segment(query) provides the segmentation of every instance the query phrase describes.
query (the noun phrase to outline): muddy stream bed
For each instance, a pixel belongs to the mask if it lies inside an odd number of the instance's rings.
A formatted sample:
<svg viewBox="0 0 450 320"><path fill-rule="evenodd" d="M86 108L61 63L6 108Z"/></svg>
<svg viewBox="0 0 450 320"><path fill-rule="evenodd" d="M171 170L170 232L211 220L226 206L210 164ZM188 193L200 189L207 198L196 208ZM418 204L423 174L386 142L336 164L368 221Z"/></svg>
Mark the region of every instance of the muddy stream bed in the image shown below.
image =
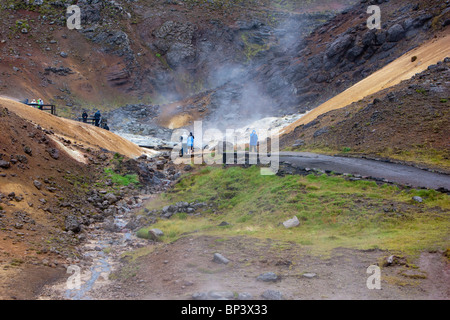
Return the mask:
<svg viewBox="0 0 450 320"><path fill-rule="evenodd" d="M134 232L130 230L126 227L136 211L143 207L143 204L152 198L148 194L143 196L135 197L132 205L125 205L121 207L121 213L114 216L113 227L115 231L111 231L111 226L106 227L106 222L96 223L86 228L86 240L77 250L81 257L80 259L74 259L67 269L67 278L62 280L55 284L48 286L43 289L39 299L52 299L85 300L99 299L100 297L95 296L95 291L104 286L111 285L112 281L108 278L118 265L121 257L124 252L130 251L148 245L147 240L137 238Z"/></svg>

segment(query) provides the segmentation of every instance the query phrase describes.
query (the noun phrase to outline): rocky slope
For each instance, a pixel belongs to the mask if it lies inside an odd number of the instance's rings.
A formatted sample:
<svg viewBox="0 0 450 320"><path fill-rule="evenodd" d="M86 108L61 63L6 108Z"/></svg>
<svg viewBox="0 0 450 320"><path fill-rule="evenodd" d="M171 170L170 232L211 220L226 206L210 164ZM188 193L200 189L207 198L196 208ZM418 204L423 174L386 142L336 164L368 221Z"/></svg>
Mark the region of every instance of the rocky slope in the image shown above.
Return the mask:
<svg viewBox="0 0 450 320"><path fill-rule="evenodd" d="M426 167L433 167L449 172L450 145L448 140L450 127L448 111L449 105L450 60L448 58L435 65L430 66L427 70L391 88L379 92L339 110L330 111L305 125L300 125L292 132L283 136L280 141L282 148L291 148L295 150L315 149L348 154L364 154L370 157L378 158L382 157L406 161Z"/></svg>
<svg viewBox="0 0 450 320"><path fill-rule="evenodd" d="M2 79L0 93L22 99L42 97L46 101L56 102L62 109L65 115L73 115L80 111L80 107L92 108L92 104L106 109L134 101L164 101L178 99L216 85L217 79L214 75L218 65L231 64L244 64L257 52L267 47L261 43L269 41L273 27L268 26L269 21L284 21L291 14L282 5L275 8L269 1L240 1L236 3L217 1L206 3L199 1L113 1L81 0L76 2L82 12L82 30L70 30L66 28L66 9L73 1L24 1L8 0L0 5L0 51ZM308 10L313 13L304 15L311 28L331 14L315 14L316 10L323 10L325 4L335 1L319 0L310 5L289 8L292 10ZM353 1L348 0L331 7L338 9Z"/></svg>
<svg viewBox="0 0 450 320"><path fill-rule="evenodd" d="M216 67L215 72L200 73L202 80L214 78L216 83L203 84L200 88L209 88L179 101L159 106L147 105L147 108L156 108L160 111L149 119L137 119L133 112L120 113L121 117L134 118L136 126L130 128L133 134L143 130L133 130L138 124L172 128L190 126L195 119L204 119L211 125L221 128L241 126L266 116L282 116L289 113L302 112L312 109L348 88L429 39L447 27L450 15L449 4L436 1L424 1L414 4L407 1L392 1L380 3L383 24L380 30L368 30L366 22L368 16L366 12L368 5L375 2L362 1L336 15L320 16L327 22L317 26L302 15L291 15L275 25L253 21L250 25L237 21L239 27L230 41L234 44L244 42L243 50L252 56L245 63L241 61L223 62L216 53L210 57ZM309 26L302 33L298 32L305 26ZM117 115L112 114L111 119L117 119ZM258 45L249 45L252 41ZM260 33L267 36L261 38ZM193 68L197 72L201 69Z"/></svg>
<svg viewBox="0 0 450 320"><path fill-rule="evenodd" d="M379 1L342 1L320 0L304 3L293 1L213 1L206 3L199 1L111 1L81 0L77 2L82 14L82 30L68 30L65 26L65 8L71 1L23 1L8 0L2 4L0 12L1 17L0 70L2 74L0 93L22 99L39 97L58 105L60 114L78 118L82 108L111 110L126 104L162 105L162 117L141 123L169 127L186 126L195 119L206 119L214 125L236 124L236 120L251 121L264 116L306 111L311 109L369 75L447 26L449 17L448 3L435 0L412 2L403 0ZM382 15L382 30L369 30L366 25L367 7L372 4L379 4Z"/></svg>
<svg viewBox="0 0 450 320"><path fill-rule="evenodd" d="M76 142L38 124L38 119L34 119L34 123L19 116L1 104L0 109L0 267L0 298L5 299L17 298L26 299L33 298L39 288L49 280L65 272L65 267L80 258L80 254L77 250L78 246L86 241L86 236L93 224L103 222L105 229L117 229L114 220L117 216L129 211L138 203L140 194L152 194L165 189L180 177L182 168L171 163L168 154L162 154L156 158L149 158L144 155L134 160L107 149L101 145L96 148ZM53 127L57 121L64 123L64 119L55 117ZM122 138L117 137L118 143Z"/></svg>

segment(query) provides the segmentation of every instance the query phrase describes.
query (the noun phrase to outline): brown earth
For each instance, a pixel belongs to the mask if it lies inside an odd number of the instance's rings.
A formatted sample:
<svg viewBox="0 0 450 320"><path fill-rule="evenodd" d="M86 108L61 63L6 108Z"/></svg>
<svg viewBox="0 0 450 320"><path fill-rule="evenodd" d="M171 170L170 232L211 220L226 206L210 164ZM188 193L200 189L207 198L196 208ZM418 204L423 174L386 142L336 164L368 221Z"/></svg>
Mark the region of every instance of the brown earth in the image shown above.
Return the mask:
<svg viewBox="0 0 450 320"><path fill-rule="evenodd" d="M113 157L114 152L127 153L132 159L145 153L139 147L105 130L89 125L57 117L17 102L0 97L0 160L2 164L0 171L0 299L33 299L43 286L58 278L66 272L64 267L67 257L71 256L81 239L64 232L64 218L78 208L94 214L99 211L83 200L87 189L94 190L97 179L104 176L103 170Z"/></svg>
<svg viewBox="0 0 450 320"><path fill-rule="evenodd" d="M239 293L250 293L253 299L261 300L263 292L270 289L280 291L286 300L323 300L346 299L359 300L450 299L449 262L441 253L423 253L420 258L409 262L403 257L396 257L393 265L383 266L391 253L379 250L364 251L340 248L335 249L328 255L312 255L306 247L275 241L270 239L262 240L244 237L220 238L208 236L196 236L192 233L170 244L159 244L150 245L151 253L143 256L131 262L123 258L119 268L113 271L112 276L119 279L105 282L99 287L88 294L93 299L132 300L191 300L194 293L217 291L221 292L225 291L232 292L235 299ZM368 277L367 268L372 265L381 265L381 290L369 290L366 285ZM258 282L257 277L264 272L275 272L280 279L275 282ZM226 265L212 262L214 253L220 253L231 261ZM313 274L312 278L308 278L308 273Z"/></svg>
<svg viewBox="0 0 450 320"><path fill-rule="evenodd" d="M67 29L64 24L54 23L64 14L64 7L54 5L47 14L39 14L39 9L25 10L17 4L18 10L8 10L6 4L0 8L0 72L3 76L0 80L0 94L21 100L42 98L46 102L52 102L59 106L63 115L72 117L79 114L82 107L92 110L98 107L105 110L135 101L158 99L165 95L155 89L155 84L148 78L156 73L164 73L174 79L168 91L184 96L192 94L191 81L178 81L182 77L187 78L193 75L182 68L176 72L168 66L164 58L156 56L153 32L165 22L170 21L195 24L202 33L210 27L210 21L215 19L229 26L240 19L249 20L256 16L264 17L273 12L315 12L325 10L342 10L345 6L355 1L316 0L306 4L294 3L289 9L285 9L285 4L275 5L269 1L259 1L259 6L244 3L238 6L227 9L212 5L181 3L168 3L164 1L155 1L143 4L135 4L128 1L117 1L127 12L131 13L131 19L122 11L114 11L108 6L101 6L99 24L101 29L113 32L120 29L125 32L130 40L129 47L132 56L127 56L120 52L120 45L115 46L88 40L80 31ZM62 74L44 71L48 68L70 68L69 72ZM18 21L25 21L28 26L26 33L21 33L22 26ZM69 55L63 59L60 52L64 52ZM83 25L84 30L92 25ZM204 72L199 66L198 73ZM214 39L221 43L223 39Z"/></svg>
<svg viewBox="0 0 450 320"><path fill-rule="evenodd" d="M12 111L21 117L30 121L48 130L52 130L56 134L72 141L76 144L82 144L88 147L99 149L100 148L106 149L110 151L117 152L131 158L138 157L146 152L135 144L108 131L91 125L55 116L31 107L21 103L0 97L0 106L5 107Z"/></svg>
<svg viewBox="0 0 450 320"><path fill-rule="evenodd" d="M93 173L82 163L77 161L62 150L49 134L4 108L0 107L0 144L1 148L0 153L2 160L9 162L11 158L20 159L15 166L11 161L11 167L7 169L0 169L0 212L4 212L0 216L0 299L10 299L14 297L21 299L29 299L33 297L40 287L56 276L61 274L61 263L64 259L53 251L67 252L72 246L70 241L62 237L61 233L64 216L60 214L59 199L69 199L74 190L72 185L64 178L68 172L77 176L84 176ZM55 150L59 152L57 160L51 156L49 150ZM38 181L42 185L39 190L32 181ZM31 152L25 153L25 147L29 147ZM13 191L15 196L10 196Z"/></svg>
<svg viewBox="0 0 450 320"><path fill-rule="evenodd" d="M314 109L297 123L288 128L280 140L281 147L293 150L306 150L327 151L333 153L342 153L345 147L345 154L365 155L374 158L387 158L395 160L405 161L410 164L446 172L450 172L450 144L449 137L450 119L448 114L450 93L449 88L446 84L449 80L449 62L441 63L433 66L409 79L375 93L370 94L360 99L355 97L355 102L343 107L347 102L351 101L351 95L344 93L337 98L337 104L326 103L316 114Z"/></svg>
<svg viewBox="0 0 450 320"><path fill-rule="evenodd" d="M404 80L410 79L412 76L425 70L431 65L443 60L447 57L450 57L450 48L448 44L450 40L450 30L445 30L447 31L417 48L410 51L383 68L336 96L319 106L294 123L285 128L282 133L289 133L297 127L303 124L306 124L312 121L320 115L330 111L342 108L354 102L356 102L377 92L395 85ZM418 58L412 63L412 57Z"/></svg>

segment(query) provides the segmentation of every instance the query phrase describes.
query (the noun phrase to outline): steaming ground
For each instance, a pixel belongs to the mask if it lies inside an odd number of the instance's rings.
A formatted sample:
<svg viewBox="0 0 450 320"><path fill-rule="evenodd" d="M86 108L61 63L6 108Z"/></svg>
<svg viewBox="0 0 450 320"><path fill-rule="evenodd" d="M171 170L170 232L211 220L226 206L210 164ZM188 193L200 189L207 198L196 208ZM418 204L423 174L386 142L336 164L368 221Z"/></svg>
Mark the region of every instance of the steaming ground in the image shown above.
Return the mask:
<svg viewBox="0 0 450 320"><path fill-rule="evenodd" d="M266 117L259 120L253 121L243 126L236 125L223 129L216 128L212 125L202 126L203 140L202 144L204 148L213 149L216 147L219 141L218 137L225 141L234 141L235 145L243 146L249 143L249 139L250 135L253 130L257 131L259 141L263 140L271 136L276 136L286 127L304 117L307 113L302 114L294 114L281 117ZM165 148L172 148L179 143L179 136L183 133L193 132L194 136L200 136L191 128L187 129L178 129L173 131L171 141L152 136L139 135L127 133L120 131L113 132L118 135L142 147L158 149ZM233 134L227 134L227 129L232 130Z"/></svg>

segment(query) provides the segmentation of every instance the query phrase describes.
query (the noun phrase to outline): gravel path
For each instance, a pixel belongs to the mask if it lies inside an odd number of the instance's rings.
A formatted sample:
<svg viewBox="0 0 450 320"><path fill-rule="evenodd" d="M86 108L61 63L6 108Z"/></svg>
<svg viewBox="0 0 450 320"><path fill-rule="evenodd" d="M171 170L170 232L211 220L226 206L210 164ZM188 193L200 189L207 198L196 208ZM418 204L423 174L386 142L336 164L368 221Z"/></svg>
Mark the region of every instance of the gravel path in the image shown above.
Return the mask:
<svg viewBox="0 0 450 320"><path fill-rule="evenodd" d="M417 188L422 188L437 189L444 188L450 191L450 175L432 172L409 166L373 160L352 158L328 156L303 152L280 152L280 161L286 161L296 166L306 168L313 168L333 171L337 173L347 173L355 175L368 176L381 179L385 179L392 182Z"/></svg>

